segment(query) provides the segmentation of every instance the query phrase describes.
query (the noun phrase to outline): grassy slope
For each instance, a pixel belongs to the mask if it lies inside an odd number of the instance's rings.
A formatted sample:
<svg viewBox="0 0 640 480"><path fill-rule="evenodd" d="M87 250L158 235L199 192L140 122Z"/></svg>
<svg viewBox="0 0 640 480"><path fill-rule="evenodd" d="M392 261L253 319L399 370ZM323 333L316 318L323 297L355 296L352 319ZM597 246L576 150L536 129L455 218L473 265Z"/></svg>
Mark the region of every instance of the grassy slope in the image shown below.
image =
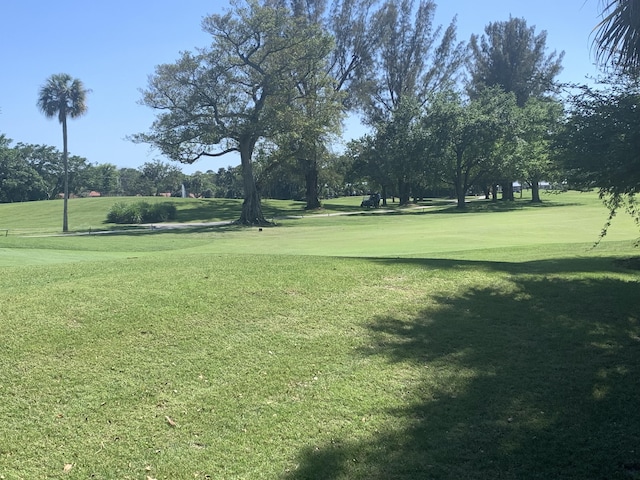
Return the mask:
<svg viewBox="0 0 640 480"><path fill-rule="evenodd" d="M361 212L356 222L353 216L333 216L337 211L359 212L354 198L330 200L322 212L304 217L277 221L279 228L256 229L216 228L195 229L181 232L151 232L143 229L134 242L131 235L100 236L64 238L26 238L16 234L28 230L29 219L38 224L41 233L55 233L57 226L57 202L36 202L0 206L0 221L10 229L9 237L0 237L0 265L17 264L24 262L54 262L90 258L95 251L100 257L111 258L115 253L167 250L196 249L201 252L302 254L350 256L419 256L450 255L455 251L466 257L468 251L523 246L542 250L541 254L553 244L569 244L575 253L586 252L596 239L608 214L594 194L569 193L561 195L546 195L543 206L532 206L527 202L518 202L510 209L483 203L472 205L469 212L459 213L454 209L426 206L415 209L395 210L390 214ZM174 201L180 206L178 222L203 222L234 219L240 201L229 200L157 199L157 201ZM114 199L75 199L71 208L83 219L84 231L88 231L90 225L100 225ZM604 242L631 240L637 237L637 230L628 216L619 215ZM304 214L302 203L270 201L264 207L272 216L279 217ZM12 249L20 247L30 249L24 253ZM39 213L38 207L44 209L46 214Z"/></svg>
<svg viewBox="0 0 640 480"><path fill-rule="evenodd" d="M639 458L640 328L640 274L617 260L637 254L631 245L638 232L620 216L601 248L588 250L607 214L592 196L555 198L555 206L477 213L419 213L386 216L330 217L283 221L279 228L198 230L190 232L84 237L0 238L0 332L3 348L0 354L0 475L6 478L283 478L287 479L544 478L634 478Z"/></svg>

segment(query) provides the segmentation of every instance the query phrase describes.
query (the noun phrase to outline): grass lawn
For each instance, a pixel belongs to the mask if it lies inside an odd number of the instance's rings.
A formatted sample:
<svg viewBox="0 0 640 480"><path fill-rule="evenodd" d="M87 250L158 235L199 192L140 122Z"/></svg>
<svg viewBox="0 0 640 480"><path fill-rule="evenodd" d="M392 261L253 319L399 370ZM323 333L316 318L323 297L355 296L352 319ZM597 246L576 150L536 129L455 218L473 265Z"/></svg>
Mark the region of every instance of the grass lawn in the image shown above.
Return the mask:
<svg viewBox="0 0 640 480"><path fill-rule="evenodd" d="M10 230L0 243L0 479L352 479L636 479L640 476L640 256L633 244L639 232L630 220L620 215L600 246L592 248L607 214L594 194L545 195L542 207L519 201L509 207L479 202L463 213L427 201L418 208L343 216L331 213L353 211L360 199L335 199L314 215L277 221L279 226L265 229L226 227L158 231L144 230L107 235L33 236L59 230L58 202L0 205L0 227ZM181 221L203 222L236 218L238 202L185 200L179 205ZM70 202L70 229L103 228L110 199L81 199ZM270 201L265 207L273 218L303 214L301 204Z"/></svg>

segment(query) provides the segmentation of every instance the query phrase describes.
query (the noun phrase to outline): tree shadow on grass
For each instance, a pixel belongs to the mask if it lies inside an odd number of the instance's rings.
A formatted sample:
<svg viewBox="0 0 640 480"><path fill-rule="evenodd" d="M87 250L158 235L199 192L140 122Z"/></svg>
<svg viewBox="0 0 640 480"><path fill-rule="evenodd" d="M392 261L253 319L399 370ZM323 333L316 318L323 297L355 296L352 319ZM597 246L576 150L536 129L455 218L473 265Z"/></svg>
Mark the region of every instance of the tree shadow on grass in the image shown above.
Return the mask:
<svg viewBox="0 0 640 480"><path fill-rule="evenodd" d="M218 198L213 201L206 199L201 199L189 202L187 208L182 208L178 209L177 216L174 221L180 223L199 222L232 221L239 218L242 206L242 200L236 199L226 199Z"/></svg>
<svg viewBox="0 0 640 480"><path fill-rule="evenodd" d="M432 213L494 213L518 211L536 209L541 209L561 207L576 206L580 203L570 202L546 201L537 203L525 200L507 201L494 201L480 200L466 203L464 209L460 209L453 205L449 205Z"/></svg>
<svg viewBox="0 0 640 480"><path fill-rule="evenodd" d="M471 269L491 272L491 271L507 273L513 275L542 275L584 273L601 273L605 274L627 270L634 270L633 265L637 265L640 261L640 257L622 258L604 256L600 257L587 256L582 257L558 258L520 262L503 262L495 261L422 258L414 257L394 258L382 257L369 259L370 261L384 265L401 264L418 266L428 270L462 270Z"/></svg>
<svg viewBox="0 0 640 480"><path fill-rule="evenodd" d="M604 275L568 279L548 274L583 270L587 264L571 260L560 266L546 262L530 266L537 274L513 278L514 284L509 291L490 285L469 290L458 296L439 296L434 306L426 307L411 320L390 315L373 319L370 329L370 347L360 353L382 357L393 365L406 366L420 373L413 388L413 401L388 412L402 428L390 428L361 443L341 438L331 444L299 453L299 468L285 477L289 479L549 479L619 479L640 478L640 284ZM591 271L605 271L605 263L597 260ZM503 270L509 267L499 264L485 267ZM431 268L441 268L444 264L438 260Z"/></svg>

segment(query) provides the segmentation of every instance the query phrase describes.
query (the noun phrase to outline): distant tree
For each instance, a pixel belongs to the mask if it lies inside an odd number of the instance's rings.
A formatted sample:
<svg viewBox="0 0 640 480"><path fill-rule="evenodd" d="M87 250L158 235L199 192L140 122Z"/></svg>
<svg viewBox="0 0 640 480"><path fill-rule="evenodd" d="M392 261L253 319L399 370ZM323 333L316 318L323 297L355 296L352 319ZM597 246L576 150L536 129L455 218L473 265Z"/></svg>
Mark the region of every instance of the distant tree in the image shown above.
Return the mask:
<svg viewBox="0 0 640 480"><path fill-rule="evenodd" d="M321 188L320 193L323 198L332 198L345 195L346 187L351 169L351 161L344 155L331 154L326 157L320 169L319 183Z"/></svg>
<svg viewBox="0 0 640 480"><path fill-rule="evenodd" d="M118 169L115 165L108 163L103 164L87 165L87 166L82 173L80 182L82 183L83 190L90 191L96 191L103 195L113 195L118 193L119 175Z"/></svg>
<svg viewBox="0 0 640 480"><path fill-rule="evenodd" d="M151 143L171 159L190 164L202 157L220 156L234 151L239 152L242 167L244 199L242 212L238 222L244 224L266 224L254 178L252 158L257 142L262 138L272 137L296 122L291 117L295 112L291 101L297 94L296 87L308 76L313 79L318 72L304 67L317 64L316 59L325 59L331 49L331 39L316 25L296 20L288 9L259 4L256 0L251 0L244 6L237 5L225 15L213 15L203 19L203 29L212 36L212 45L195 53L186 53L174 64L158 66L142 99L144 104L161 112L152 126L149 134L135 136L136 140Z"/></svg>
<svg viewBox="0 0 640 480"><path fill-rule="evenodd" d="M44 145L35 145L18 143L15 148L17 156L35 170L45 183L46 185L47 198L53 199L64 193L64 188L65 178L68 179L68 190L70 195L74 193L78 194L87 189L85 180L87 177L86 171L90 166L84 157L72 155L68 157L66 177L63 162L63 155L55 147Z"/></svg>
<svg viewBox="0 0 640 480"><path fill-rule="evenodd" d="M80 80L74 79L69 75L64 73L51 75L40 89L37 104L41 112L48 118L57 117L62 126L63 134L64 192L63 219L63 232L68 232L68 205L69 189L68 166L67 119L67 117L76 118L84 114L87 110L86 99L88 91Z"/></svg>
<svg viewBox="0 0 640 480"><path fill-rule="evenodd" d="M561 63L565 52L547 54L546 49L547 32L543 30L536 35L535 27L528 27L525 19L510 17L508 21L490 23L485 28L485 34L481 36L472 35L470 45L472 54L469 67L471 76L468 88L471 97L489 87L499 86L504 91L514 93L519 107L523 107L529 98L544 96L558 89L554 81L562 69Z"/></svg>
<svg viewBox="0 0 640 480"><path fill-rule="evenodd" d="M191 175L185 176L184 181L185 186L188 192L196 196L202 196L206 191L213 192L215 184L216 173L210 170L206 172L197 171Z"/></svg>
<svg viewBox="0 0 640 480"><path fill-rule="evenodd" d="M319 189L319 176L322 163L330 154L328 146L340 131L343 114L342 96L334 90L333 85L323 73L319 78L301 83L298 87L300 94L291 105L297 110L296 121L286 132L274 138L279 146L279 156L291 159L304 178L306 209L315 209L320 208Z"/></svg>
<svg viewBox="0 0 640 480"><path fill-rule="evenodd" d="M184 179L184 175L180 169L176 166L156 159L155 161L146 163L140 168L141 176L140 180L142 185L146 185L147 189L146 194L156 195L167 192L173 194L179 192Z"/></svg>
<svg viewBox="0 0 640 480"><path fill-rule="evenodd" d="M54 146L36 145L18 143L15 148L18 156L37 172L46 184L46 198L52 199L57 197L58 194L64 192L64 169L62 155Z"/></svg>
<svg viewBox="0 0 640 480"><path fill-rule="evenodd" d="M428 133L434 143L435 155L439 160L439 169L442 181L449 185L455 190L458 209L466 208L465 197L471 187L478 184L495 169L495 159L501 143L511 140L516 124L516 104L515 95L494 88L488 89L469 101L464 100L461 95L452 91L446 91L438 94L430 105L425 120Z"/></svg>
<svg viewBox="0 0 640 480"><path fill-rule="evenodd" d="M74 194L79 195L87 191L88 187L85 181L86 176L85 175L86 170L91 167L86 158L75 155L68 156L68 161L69 195Z"/></svg>
<svg viewBox="0 0 640 480"><path fill-rule="evenodd" d="M9 202L17 202L47 199L47 187L43 179L33 167L21 157L20 152L17 148L10 148L11 141L2 134L0 134L0 202L4 203Z"/></svg>
<svg viewBox="0 0 640 480"><path fill-rule="evenodd" d="M376 180L384 189L383 196L386 197L386 188L390 187L397 196L401 205L409 204L412 190L420 184L429 167L428 143L422 121L424 113L418 100L405 95L395 107L392 115L388 120L380 121L376 124L373 140L373 149L369 149L369 160L378 165L368 165L372 170L369 176L372 180Z"/></svg>
<svg viewBox="0 0 640 480"><path fill-rule="evenodd" d="M217 173L215 179L216 190L215 188L214 196L218 198L243 198L245 195L243 190L244 184L244 177L241 166L235 166L237 167L220 168Z"/></svg>
<svg viewBox="0 0 640 480"><path fill-rule="evenodd" d="M530 98L523 108L519 109L519 118L517 130L517 146L514 154L517 158L517 162L521 165L520 170L521 176L531 187L533 204L542 202L540 195L540 181L545 180L552 180L558 176L559 168L553 153L553 145L562 125L563 105L558 101L548 99Z"/></svg>
<svg viewBox="0 0 640 480"><path fill-rule="evenodd" d="M596 27L597 32L594 38L594 45L596 49L596 59L602 66L610 66L619 72L637 74L640 67L640 6L637 0L601 0L603 20Z"/></svg>
<svg viewBox="0 0 640 480"><path fill-rule="evenodd" d="M608 78L606 85L600 87L584 86L570 100L570 109L568 119L559 138L560 156L564 162L571 185L583 188L598 188L602 199L610 212L610 217L602 232L602 236L606 235L609 226L613 218L619 210L625 209L640 227L640 208L638 204L637 196L640 192L640 161L638 154L640 143L640 115L638 110L640 103L640 86L637 79L624 76Z"/></svg>
<svg viewBox="0 0 640 480"><path fill-rule="evenodd" d="M320 186L321 165L331 157L329 145L341 127L341 120L346 112L353 109L357 90L373 69L373 57L380 34L373 22L375 0L334 0L330 2L323 0L281 0L278 4L290 6L294 16L318 25L333 37L333 47L324 63L325 67L313 81L306 81L299 85L300 96L297 105L303 115L303 121L289 129L288 133L276 140L280 152L267 158L277 161L277 165L264 171L269 174L287 167L283 163L288 158L292 167L299 169L304 179L306 209L320 208ZM285 182L280 186L292 191L298 179L292 179L293 183Z"/></svg>
<svg viewBox="0 0 640 480"><path fill-rule="evenodd" d="M358 183L367 183L369 190L372 186L376 190L380 189L383 206L386 206L387 195L390 193L389 189L391 180L386 171L386 165L383 161L384 157L382 152L379 152L376 148L377 144L375 135L367 134L359 138L352 140L347 143L346 150L344 155L348 160L349 167L346 175L351 185ZM349 191L348 194L353 195L354 191Z"/></svg>
<svg viewBox="0 0 640 480"><path fill-rule="evenodd" d="M374 60L373 69L368 79L360 88L360 96L366 122L371 125L383 120L388 120L405 97L425 103L431 94L455 83L466 56L465 44L456 42L456 29L455 20L442 32L441 28L433 25L436 5L432 0L419 0L417 8L413 0L402 0L398 2L386 1L376 15L374 29L380 37Z"/></svg>
<svg viewBox="0 0 640 480"><path fill-rule="evenodd" d="M284 135L278 139L278 145L265 142L257 150L255 157L255 167L257 182L260 191L267 198L305 200L305 178L307 174L297 158L295 152L286 140L288 136ZM314 191L319 202L318 189L317 185ZM297 134L291 134L290 139L297 138Z"/></svg>
<svg viewBox="0 0 640 480"><path fill-rule="evenodd" d="M369 74L367 79L358 85L358 96L365 123L371 126L375 133L364 142L370 144L358 152L359 160L354 165L360 169L366 165L368 171L363 173L383 190L383 200L387 189L392 189L399 197L402 204L409 201L412 187L416 187L424 175L424 157L420 154L421 142L417 136L423 107L436 91L453 85L457 80L466 56L465 44L457 42L455 20L444 30L433 23L436 7L435 1L427 0L401 0L400 2L386 1L376 13L373 24L378 40L374 54L373 70Z"/></svg>
<svg viewBox="0 0 640 480"><path fill-rule="evenodd" d="M514 92L518 107L523 108L531 97L543 97L556 90L555 79L562 69L561 63L565 52L546 53L546 30L536 34L535 27L529 27L525 19L509 17L509 20L491 23L485 27L485 34L481 36L472 35L470 42L471 56L469 65L470 79L467 92L473 97L485 91L487 87L498 87L507 92ZM513 180L518 168L512 163L506 161L502 173L502 181L503 199L513 200Z"/></svg>
<svg viewBox="0 0 640 480"><path fill-rule="evenodd" d="M127 196L134 196L143 193L141 187L141 181L142 173L139 169L129 168L121 168L118 172L118 193Z"/></svg>

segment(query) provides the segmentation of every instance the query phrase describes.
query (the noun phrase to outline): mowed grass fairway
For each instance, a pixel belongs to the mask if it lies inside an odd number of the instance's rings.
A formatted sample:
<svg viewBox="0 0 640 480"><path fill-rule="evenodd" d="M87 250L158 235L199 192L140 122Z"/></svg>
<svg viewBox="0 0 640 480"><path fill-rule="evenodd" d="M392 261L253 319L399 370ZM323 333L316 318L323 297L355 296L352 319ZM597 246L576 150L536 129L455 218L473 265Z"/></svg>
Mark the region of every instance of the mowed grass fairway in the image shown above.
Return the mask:
<svg viewBox="0 0 640 480"><path fill-rule="evenodd" d="M141 228L113 234L50 236L60 230L62 205L58 201L0 206L0 254L0 479L409 479L640 479L640 252L633 246L639 231L628 217L619 215L601 245L591 249L608 214L594 194L545 195L542 207L519 201L508 207L479 202L462 214L437 201L416 208L335 216L331 213L358 211L359 198L330 200L322 213L302 217L300 203L266 202L265 208L279 223L274 228L202 227L178 230ZM180 208L178 222L209 222L236 218L239 201L170 199ZM102 223L113 199L78 199L69 202L70 228L85 232L113 227Z"/></svg>

